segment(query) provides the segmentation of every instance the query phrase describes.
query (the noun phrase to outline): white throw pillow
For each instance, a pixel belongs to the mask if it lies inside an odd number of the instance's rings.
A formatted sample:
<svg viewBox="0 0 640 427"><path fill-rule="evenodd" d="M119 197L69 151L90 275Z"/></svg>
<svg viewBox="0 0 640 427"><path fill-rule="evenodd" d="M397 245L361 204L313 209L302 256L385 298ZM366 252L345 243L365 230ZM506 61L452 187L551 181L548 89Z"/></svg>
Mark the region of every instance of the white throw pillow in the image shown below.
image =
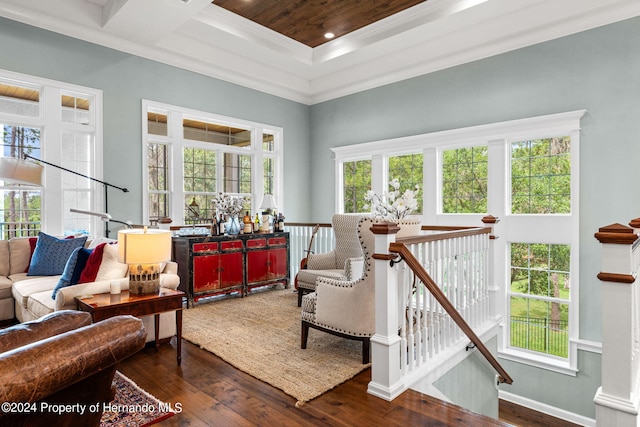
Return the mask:
<svg viewBox="0 0 640 427"><path fill-rule="evenodd" d="M128 266L118 261L118 244L106 244L104 247L102 261L99 268L95 281L107 280L124 278L128 271Z"/></svg>

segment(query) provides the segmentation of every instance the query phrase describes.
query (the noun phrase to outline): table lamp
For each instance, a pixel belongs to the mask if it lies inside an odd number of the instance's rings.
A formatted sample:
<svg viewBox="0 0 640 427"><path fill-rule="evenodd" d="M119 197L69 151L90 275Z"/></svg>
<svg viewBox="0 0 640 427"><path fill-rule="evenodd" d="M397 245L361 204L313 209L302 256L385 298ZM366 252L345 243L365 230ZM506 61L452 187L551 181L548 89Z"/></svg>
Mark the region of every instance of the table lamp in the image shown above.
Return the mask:
<svg viewBox="0 0 640 427"><path fill-rule="evenodd" d="M129 264L129 290L131 294L145 294L158 293L160 288L160 274L161 264L171 259L171 230L148 229L144 226L144 229L128 229L118 231L119 262Z"/></svg>
<svg viewBox="0 0 640 427"><path fill-rule="evenodd" d="M264 194L260 208L263 209L263 218L261 230L263 232L268 232L271 224L272 224L271 215L275 213L275 209L277 208L274 196L271 194ZM267 213L267 215L264 214Z"/></svg>

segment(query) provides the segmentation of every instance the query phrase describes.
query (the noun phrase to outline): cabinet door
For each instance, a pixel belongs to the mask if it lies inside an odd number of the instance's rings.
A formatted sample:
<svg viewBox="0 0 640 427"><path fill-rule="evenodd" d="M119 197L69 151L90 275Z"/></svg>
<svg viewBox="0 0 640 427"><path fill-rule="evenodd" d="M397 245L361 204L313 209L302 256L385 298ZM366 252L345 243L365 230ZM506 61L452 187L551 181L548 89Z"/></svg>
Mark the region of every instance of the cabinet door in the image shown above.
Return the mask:
<svg viewBox="0 0 640 427"><path fill-rule="evenodd" d="M243 283L243 256L242 252L233 252L231 253L226 253L220 254L220 274L221 288L225 288L235 286L241 286Z"/></svg>
<svg viewBox="0 0 640 427"><path fill-rule="evenodd" d="M269 255L269 250L258 250L247 252L247 282L250 283L265 281L269 279L268 271Z"/></svg>
<svg viewBox="0 0 640 427"><path fill-rule="evenodd" d="M275 248L268 251L269 252L268 273L269 279L274 279L285 278L287 273L287 252L286 248Z"/></svg>
<svg viewBox="0 0 640 427"><path fill-rule="evenodd" d="M197 293L220 288L219 259L219 254L205 255L193 255L193 292Z"/></svg>

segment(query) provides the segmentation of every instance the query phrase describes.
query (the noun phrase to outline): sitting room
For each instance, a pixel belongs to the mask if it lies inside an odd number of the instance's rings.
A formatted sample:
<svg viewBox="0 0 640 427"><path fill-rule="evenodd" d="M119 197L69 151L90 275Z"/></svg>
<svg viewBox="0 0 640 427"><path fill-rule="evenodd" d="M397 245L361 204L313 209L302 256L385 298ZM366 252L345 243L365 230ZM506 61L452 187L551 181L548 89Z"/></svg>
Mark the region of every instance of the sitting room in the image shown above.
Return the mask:
<svg viewBox="0 0 640 427"><path fill-rule="evenodd" d="M0 157L0 323L1 425L16 425L378 425L516 425L607 425L608 411L636 407L634 388L619 406L607 383L626 384L609 362L604 348L615 335L605 321L637 318L608 300L608 280L623 280L634 274L606 275L600 261L609 241L593 238L596 233L636 234L640 193L627 189L637 178L640 59L640 4L635 0L580 1L528 0L398 0L382 2L250 2L238 0L0 0L0 116L4 149ZM379 204L407 208L419 229L408 236L376 222ZM460 327L445 301L429 297L428 282L401 247L407 247L471 326ZM439 247L456 233L475 236L473 242ZM482 355L471 335L476 336L503 371ZM379 283L399 285L383 295ZM479 276L479 286L462 287ZM429 350L438 341L446 351Z"/></svg>

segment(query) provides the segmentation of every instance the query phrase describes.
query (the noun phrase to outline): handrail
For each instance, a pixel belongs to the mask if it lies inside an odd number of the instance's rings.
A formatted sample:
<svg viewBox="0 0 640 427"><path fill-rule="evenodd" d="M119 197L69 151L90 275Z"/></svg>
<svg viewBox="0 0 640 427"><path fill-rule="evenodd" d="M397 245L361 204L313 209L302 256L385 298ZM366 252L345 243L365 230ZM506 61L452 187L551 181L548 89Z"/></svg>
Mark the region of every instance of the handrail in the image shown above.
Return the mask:
<svg viewBox="0 0 640 427"><path fill-rule="evenodd" d="M513 380L491 353L456 309L443 292L437 285L404 243L390 243L389 252L397 253L407 264L407 265L413 272L423 283L438 302L471 341L479 350L485 358L499 374L499 381L502 383L512 384Z"/></svg>

